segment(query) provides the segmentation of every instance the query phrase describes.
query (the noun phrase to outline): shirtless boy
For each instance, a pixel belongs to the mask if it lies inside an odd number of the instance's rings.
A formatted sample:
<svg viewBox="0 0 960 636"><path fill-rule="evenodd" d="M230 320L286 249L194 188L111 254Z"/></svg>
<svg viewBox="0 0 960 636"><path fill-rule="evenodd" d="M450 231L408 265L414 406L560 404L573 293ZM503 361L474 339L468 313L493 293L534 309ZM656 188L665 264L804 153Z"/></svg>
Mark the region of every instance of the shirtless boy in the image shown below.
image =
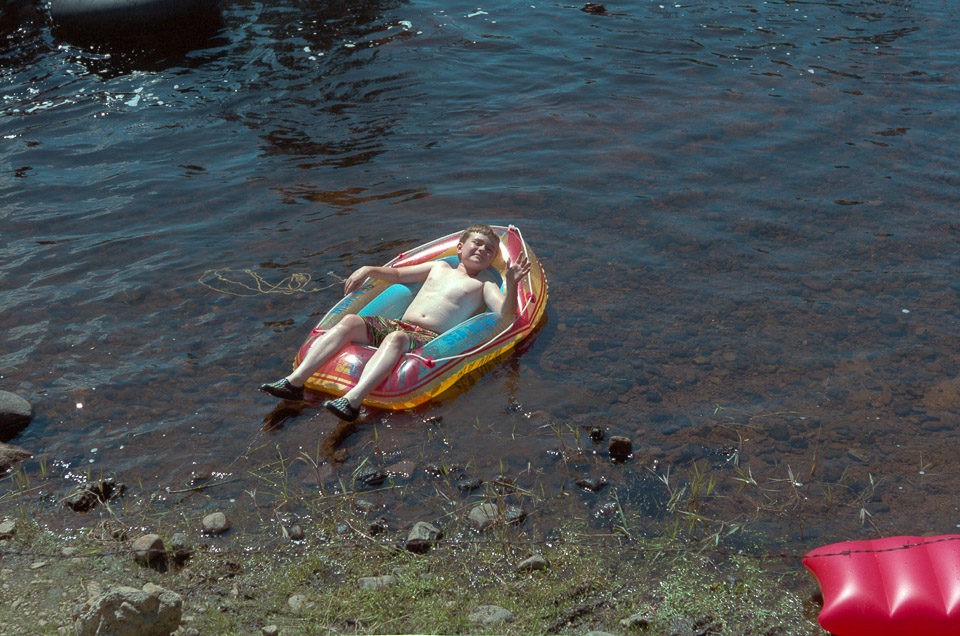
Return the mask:
<svg viewBox="0 0 960 636"><path fill-rule="evenodd" d="M491 265L499 251L499 240L493 229L483 224L474 224L462 233L456 250L460 261L456 268L441 260L397 268L362 266L345 281L345 295L357 290L368 277L403 284L422 282L422 287L399 321L376 316L346 315L340 322L317 339L299 365L291 374L273 383L260 385L259 389L275 397L294 400L302 399L304 383L312 374L349 343L378 347L366 365L357 384L342 397L324 402L323 406L343 420L352 421L357 419L362 400L384 380L405 353L420 347L485 307L490 311L499 312L501 320L514 318L517 308L517 286L531 268L525 256L508 262L505 273L505 294L494 282L481 280L480 274Z"/></svg>

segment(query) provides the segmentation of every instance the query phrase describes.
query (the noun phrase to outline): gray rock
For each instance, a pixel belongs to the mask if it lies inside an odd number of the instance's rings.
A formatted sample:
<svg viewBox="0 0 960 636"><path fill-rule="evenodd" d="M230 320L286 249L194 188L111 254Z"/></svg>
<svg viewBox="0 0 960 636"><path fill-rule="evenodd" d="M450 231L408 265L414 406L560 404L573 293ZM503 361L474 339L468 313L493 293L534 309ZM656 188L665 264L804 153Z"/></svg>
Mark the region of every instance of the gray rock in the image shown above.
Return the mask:
<svg viewBox="0 0 960 636"><path fill-rule="evenodd" d="M11 520L6 520L0 524L0 540L10 539L15 535L16 529L16 525L15 521Z"/></svg>
<svg viewBox="0 0 960 636"><path fill-rule="evenodd" d="M91 491L83 487L78 487L71 492L64 500L64 505L77 512L87 512L94 508L99 502L99 498Z"/></svg>
<svg viewBox="0 0 960 636"><path fill-rule="evenodd" d="M584 635L587 636L614 636L614 635L607 632L595 630L591 630Z"/></svg>
<svg viewBox="0 0 960 636"><path fill-rule="evenodd" d="M301 526L297 524L283 527L283 532L285 537L292 541L300 541L305 538L305 534Z"/></svg>
<svg viewBox="0 0 960 636"><path fill-rule="evenodd" d="M414 462L407 460L401 460L385 469L387 474L392 477L398 478L409 479L415 473L415 466Z"/></svg>
<svg viewBox="0 0 960 636"><path fill-rule="evenodd" d="M384 470L376 466L368 464L366 464L356 472L356 480L370 487L378 487L385 481L387 474Z"/></svg>
<svg viewBox="0 0 960 636"><path fill-rule="evenodd" d="M482 532L495 524L499 517L499 511L497 506L492 503L484 503L478 505L471 510L468 516L469 521L475 530Z"/></svg>
<svg viewBox="0 0 960 636"><path fill-rule="evenodd" d="M135 561L140 564L149 567L162 565L166 559L166 553L163 541L157 534L147 534L136 539L133 544L134 556Z"/></svg>
<svg viewBox="0 0 960 636"><path fill-rule="evenodd" d="M314 604L308 601L307 596L300 594L295 594L288 598L288 606L295 612L299 612L311 608Z"/></svg>
<svg viewBox="0 0 960 636"><path fill-rule="evenodd" d="M541 570L550 567L546 559L540 555L534 555L529 558L524 560L518 565L517 570L519 572Z"/></svg>
<svg viewBox="0 0 960 636"><path fill-rule="evenodd" d="M34 410L29 402L17 395L4 391L0 391L0 440L7 441L11 439L28 425L34 416Z"/></svg>
<svg viewBox="0 0 960 636"><path fill-rule="evenodd" d="M643 629L649 626L651 617L649 613L645 612L640 612L620 621L620 625L626 629L637 628Z"/></svg>
<svg viewBox="0 0 960 636"><path fill-rule="evenodd" d="M366 590L376 590L397 584L396 577L389 575L384 576L370 577L362 577L358 579L359 588Z"/></svg>
<svg viewBox="0 0 960 636"><path fill-rule="evenodd" d="M509 524L513 524L517 525L522 523L526 519L526 514L519 506L509 505L504 512L504 520Z"/></svg>
<svg viewBox="0 0 960 636"><path fill-rule="evenodd" d="M280 632L279 626L273 624L262 627L261 632L262 636L279 636Z"/></svg>
<svg viewBox="0 0 960 636"><path fill-rule="evenodd" d="M507 622L511 622L516 619L513 613L501 607L494 605L484 605L476 608L468 617L471 622L479 623L483 625L492 625Z"/></svg>
<svg viewBox="0 0 960 636"><path fill-rule="evenodd" d="M192 556L193 550L190 539L184 533L176 533L170 538L167 554L175 563L182 564Z"/></svg>
<svg viewBox="0 0 960 636"><path fill-rule="evenodd" d="M520 524L526 519L526 513L520 508L513 505L507 506L502 512L496 504L490 503L484 503L478 505L471 510L468 516L468 520L474 529L479 532L483 532L497 523Z"/></svg>
<svg viewBox="0 0 960 636"><path fill-rule="evenodd" d="M390 527L388 518L380 517L371 523L368 528L368 532L372 537L388 531Z"/></svg>
<svg viewBox="0 0 960 636"><path fill-rule="evenodd" d="M431 546L442 538L443 534L441 530L430 524L425 522L417 522L411 530L406 541L406 550L416 553L424 553L428 551Z"/></svg>
<svg viewBox="0 0 960 636"><path fill-rule="evenodd" d="M215 512L204 517L202 521L202 530L204 534L215 535L219 535L228 531L231 527L231 523L224 513L220 512Z"/></svg>
<svg viewBox="0 0 960 636"><path fill-rule="evenodd" d="M598 492L608 485L607 480L603 477L598 478L588 477L584 477L576 480L575 485L586 491L594 492Z"/></svg>
<svg viewBox="0 0 960 636"><path fill-rule="evenodd" d="M115 587L83 606L77 619L75 625L78 636L168 636L179 628L181 619L182 598L177 594L148 582L141 590L129 587Z"/></svg>
<svg viewBox="0 0 960 636"><path fill-rule="evenodd" d="M362 514L367 514L374 510L375 506L372 502L366 500L361 498L357 498L354 502L353 506L355 511Z"/></svg>
<svg viewBox="0 0 960 636"><path fill-rule="evenodd" d="M456 484L457 489L462 493L466 493L479 488L484 484L483 480L478 478L465 478L458 481Z"/></svg>
<svg viewBox="0 0 960 636"><path fill-rule="evenodd" d="M123 495L126 489L126 485L116 483L111 477L98 482L91 482L77 487L64 501L65 505L77 512L88 512L100 502L105 502Z"/></svg>
<svg viewBox="0 0 960 636"><path fill-rule="evenodd" d="M23 461L32 457L32 453L21 447L0 442L0 476L13 469L16 465Z"/></svg>

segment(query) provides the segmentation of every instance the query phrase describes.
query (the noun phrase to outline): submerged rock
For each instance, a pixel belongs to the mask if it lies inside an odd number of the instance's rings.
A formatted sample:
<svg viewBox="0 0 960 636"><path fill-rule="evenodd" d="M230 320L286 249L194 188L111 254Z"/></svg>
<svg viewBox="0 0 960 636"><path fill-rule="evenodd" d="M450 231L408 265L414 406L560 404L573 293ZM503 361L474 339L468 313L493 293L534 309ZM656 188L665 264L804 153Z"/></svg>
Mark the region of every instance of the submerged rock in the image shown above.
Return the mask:
<svg viewBox="0 0 960 636"><path fill-rule="evenodd" d="M416 468L414 462L407 460L401 460L387 467L385 470L388 476L395 478L408 479L412 477Z"/></svg>
<svg viewBox="0 0 960 636"><path fill-rule="evenodd" d="M526 514L519 506L509 505L504 512L504 520L509 524L521 524L526 518Z"/></svg>
<svg viewBox="0 0 960 636"><path fill-rule="evenodd" d="M370 487L376 487L382 485L387 476L386 472L378 467L368 464L358 470L356 474L356 480Z"/></svg>
<svg viewBox="0 0 960 636"><path fill-rule="evenodd" d="M78 487L68 495L63 504L77 512L87 512L101 502L106 502L121 496L125 493L126 486L115 482L111 477L99 482L91 482Z"/></svg>
<svg viewBox="0 0 960 636"><path fill-rule="evenodd" d="M141 590L124 586L112 588L94 600L88 602L81 609L75 623L78 636L102 636L108 634L115 636L168 636L179 628L181 619L182 598L176 593L148 582Z"/></svg>
<svg viewBox="0 0 960 636"><path fill-rule="evenodd" d="M478 478L465 478L455 483L458 491L465 494L482 487L483 483L483 480Z"/></svg>
<svg viewBox="0 0 960 636"><path fill-rule="evenodd" d="M608 483L606 479L602 477L599 478L585 477L577 480L575 483L581 489L592 492L598 492L608 485Z"/></svg>
<svg viewBox="0 0 960 636"><path fill-rule="evenodd" d="M8 441L13 438L29 424L35 414L32 405L20 396L6 391L0 391L0 441Z"/></svg>

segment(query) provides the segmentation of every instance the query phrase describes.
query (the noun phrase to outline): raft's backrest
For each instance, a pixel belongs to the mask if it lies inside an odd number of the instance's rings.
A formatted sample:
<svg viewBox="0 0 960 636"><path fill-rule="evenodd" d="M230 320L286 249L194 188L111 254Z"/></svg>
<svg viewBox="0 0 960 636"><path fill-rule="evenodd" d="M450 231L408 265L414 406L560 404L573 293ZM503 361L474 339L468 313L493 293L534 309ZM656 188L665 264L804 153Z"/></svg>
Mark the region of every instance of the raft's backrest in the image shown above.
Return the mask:
<svg viewBox="0 0 960 636"><path fill-rule="evenodd" d="M359 311L357 315L366 316L378 315L385 318L396 319L400 318L421 287L421 282L412 284L395 284L388 287ZM499 272L494 267L490 267L480 275L498 284L503 291L504 285L503 280ZM454 255L438 259L446 262L455 268L459 263L459 257Z"/></svg>

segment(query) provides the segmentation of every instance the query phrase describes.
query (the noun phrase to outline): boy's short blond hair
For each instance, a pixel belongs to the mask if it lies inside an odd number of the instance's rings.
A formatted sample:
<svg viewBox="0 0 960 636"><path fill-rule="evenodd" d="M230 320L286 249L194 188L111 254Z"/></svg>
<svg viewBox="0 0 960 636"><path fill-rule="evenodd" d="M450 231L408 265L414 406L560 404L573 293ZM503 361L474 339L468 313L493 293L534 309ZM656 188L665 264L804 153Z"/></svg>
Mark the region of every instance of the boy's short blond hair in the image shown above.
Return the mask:
<svg viewBox="0 0 960 636"><path fill-rule="evenodd" d="M486 224L480 223L475 223L466 229L461 235L459 239L460 244L466 242L471 233L477 233L491 239L495 244L499 244L500 240L498 236L492 227Z"/></svg>

